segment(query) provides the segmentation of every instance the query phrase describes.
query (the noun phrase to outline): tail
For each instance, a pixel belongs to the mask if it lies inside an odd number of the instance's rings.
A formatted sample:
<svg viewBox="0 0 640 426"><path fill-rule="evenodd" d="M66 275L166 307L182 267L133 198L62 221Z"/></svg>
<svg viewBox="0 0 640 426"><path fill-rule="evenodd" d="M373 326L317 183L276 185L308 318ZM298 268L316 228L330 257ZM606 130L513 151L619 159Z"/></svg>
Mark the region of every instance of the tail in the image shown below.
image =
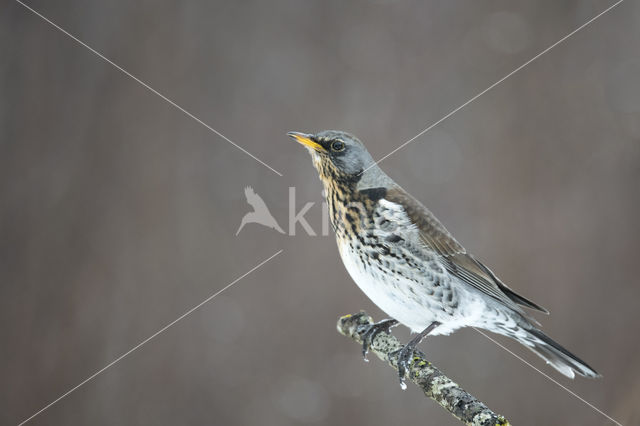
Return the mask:
<svg viewBox="0 0 640 426"><path fill-rule="evenodd" d="M596 371L583 361L546 335L541 331L535 328L527 330L527 337L519 337L518 340L529 348L557 370L564 375L573 379L576 373L582 376L590 378L595 378L602 377Z"/></svg>
<svg viewBox="0 0 640 426"><path fill-rule="evenodd" d="M241 223L235 235L237 236L240 232L243 227L245 226L248 221L248 217L246 217L252 213L248 213L242 218Z"/></svg>

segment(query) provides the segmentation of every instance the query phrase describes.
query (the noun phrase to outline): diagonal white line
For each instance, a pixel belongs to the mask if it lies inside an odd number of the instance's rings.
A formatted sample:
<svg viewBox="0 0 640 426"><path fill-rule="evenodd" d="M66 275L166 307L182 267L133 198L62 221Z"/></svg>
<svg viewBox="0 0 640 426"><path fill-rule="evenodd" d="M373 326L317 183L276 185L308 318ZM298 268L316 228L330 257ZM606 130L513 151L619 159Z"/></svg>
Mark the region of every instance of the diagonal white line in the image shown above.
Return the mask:
<svg viewBox="0 0 640 426"><path fill-rule="evenodd" d="M580 396L545 373L537 368L527 361L507 348L503 345L479 329L474 327L471 327L476 331L524 363L536 371L543 376L563 389L569 393L614 423L619 426L624 426L620 423L595 406Z"/></svg>
<svg viewBox="0 0 640 426"><path fill-rule="evenodd" d="M224 287L184 313L177 318L166 325L153 334L142 341L121 355L99 370L94 373L78 384L20 423L18 426L22 426L49 408L81 387L144 345L171 327L226 290L280 254L284 250L280 250L257 265Z"/></svg>
<svg viewBox="0 0 640 426"><path fill-rule="evenodd" d="M569 38L577 33L614 8L625 0L620 0L615 3L577 28L518 67L505 76L471 98L438 120L421 131L416 135L405 142L375 162L365 169L361 173L378 164L415 140L471 103L500 84L504 81L518 72Z"/></svg>
<svg viewBox="0 0 640 426"><path fill-rule="evenodd" d="M158 91L108 58L47 18L40 13L24 3L20 0L14 0L18 3L66 35L70 38L90 51L150 91L203 126L240 150L261 164L280 176L284 175L267 164L241 146L237 144L221 133L173 101L169 98Z"/></svg>

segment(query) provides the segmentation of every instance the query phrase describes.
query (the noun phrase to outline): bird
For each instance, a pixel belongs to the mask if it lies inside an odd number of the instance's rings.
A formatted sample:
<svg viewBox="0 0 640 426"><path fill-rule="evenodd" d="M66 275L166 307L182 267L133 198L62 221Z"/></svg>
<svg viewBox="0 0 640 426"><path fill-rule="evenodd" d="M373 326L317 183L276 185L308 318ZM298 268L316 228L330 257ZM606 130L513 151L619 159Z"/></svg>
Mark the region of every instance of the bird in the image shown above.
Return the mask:
<svg viewBox="0 0 640 426"><path fill-rule="evenodd" d="M273 229L284 235L284 232L275 219L260 196L254 191L252 187L247 186L244 191L247 203L253 207L254 211L246 213L243 217L240 225L236 233L236 237L247 223L257 223Z"/></svg>
<svg viewBox="0 0 640 426"><path fill-rule="evenodd" d="M390 318L365 327L362 351L363 357L377 334L399 324L406 326L417 335L398 351L398 372L401 386L405 389L404 379L417 346L427 335L447 335L463 327L475 327L512 338L534 352L563 375L573 379L576 373L587 378L601 377L593 368L538 329L539 324L524 308L549 314L546 309L517 293L502 282L492 270L466 250L425 206L397 184L378 166L361 141L349 133L335 130L326 130L316 133L288 132L289 136L307 148L320 178L340 256L346 269L359 288Z"/></svg>

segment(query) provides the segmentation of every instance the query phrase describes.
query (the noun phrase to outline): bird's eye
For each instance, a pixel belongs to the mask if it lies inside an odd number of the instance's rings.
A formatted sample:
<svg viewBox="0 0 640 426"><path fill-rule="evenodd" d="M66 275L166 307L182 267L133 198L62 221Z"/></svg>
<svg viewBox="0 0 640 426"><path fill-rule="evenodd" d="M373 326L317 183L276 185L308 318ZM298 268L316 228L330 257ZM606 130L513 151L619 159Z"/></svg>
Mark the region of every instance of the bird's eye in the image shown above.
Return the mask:
<svg viewBox="0 0 640 426"><path fill-rule="evenodd" d="M331 148L332 150L337 152L341 151L345 149L345 145L344 142L340 141L334 141L333 143L332 141Z"/></svg>

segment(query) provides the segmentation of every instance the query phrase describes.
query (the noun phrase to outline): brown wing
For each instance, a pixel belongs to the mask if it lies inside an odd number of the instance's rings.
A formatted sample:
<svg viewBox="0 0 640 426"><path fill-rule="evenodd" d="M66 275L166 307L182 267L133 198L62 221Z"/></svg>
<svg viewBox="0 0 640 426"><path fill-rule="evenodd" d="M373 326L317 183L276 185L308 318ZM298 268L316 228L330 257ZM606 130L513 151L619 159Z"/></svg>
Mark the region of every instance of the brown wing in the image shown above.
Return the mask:
<svg viewBox="0 0 640 426"><path fill-rule="evenodd" d="M516 311L521 312L518 304L543 312L548 313L546 309L515 293L504 284L483 264L468 253L427 208L401 188L397 187L386 191L384 199L402 206L409 218L418 228L422 239L425 245L441 256L442 263L449 273L478 290L492 297Z"/></svg>
<svg viewBox="0 0 640 426"><path fill-rule="evenodd" d="M417 226L426 245L440 255L445 256L452 256L466 253L466 251L453 237L431 212L418 201L400 187L387 190L384 198L391 202L401 205L412 222Z"/></svg>

